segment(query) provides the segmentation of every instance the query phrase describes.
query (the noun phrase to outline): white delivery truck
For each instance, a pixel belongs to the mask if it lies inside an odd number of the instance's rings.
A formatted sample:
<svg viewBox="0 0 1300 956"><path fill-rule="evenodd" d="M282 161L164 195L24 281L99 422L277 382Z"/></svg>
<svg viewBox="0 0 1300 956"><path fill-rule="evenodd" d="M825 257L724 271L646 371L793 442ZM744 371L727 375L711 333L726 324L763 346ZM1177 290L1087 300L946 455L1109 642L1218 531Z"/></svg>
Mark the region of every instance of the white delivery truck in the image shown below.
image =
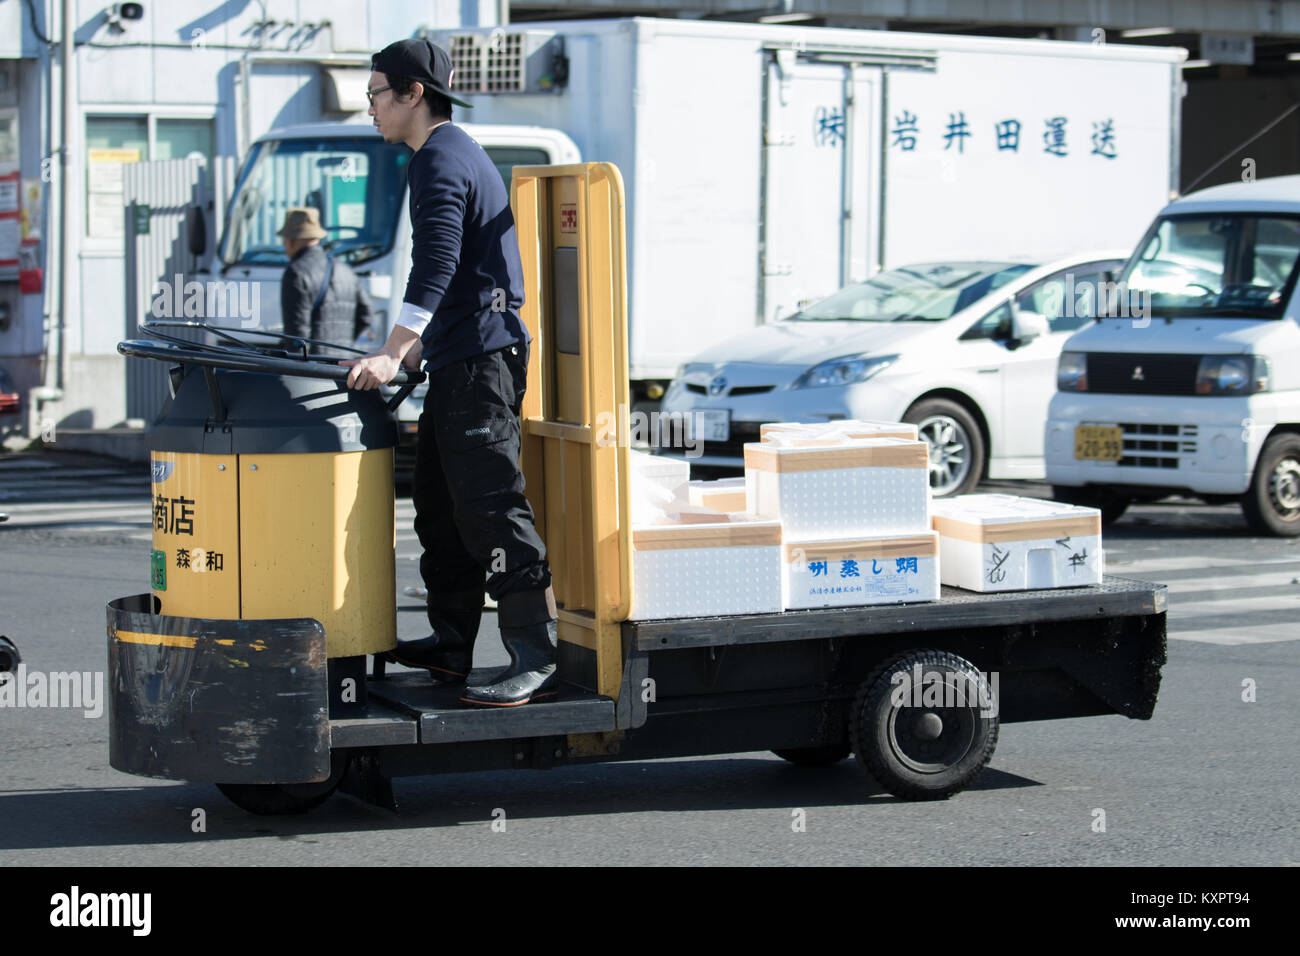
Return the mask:
<svg viewBox="0 0 1300 956"><path fill-rule="evenodd" d="M1173 202L1160 212L1115 282L1109 315L1079 330L1066 343L1058 364L1058 392L1050 404L1045 436L1047 477L1059 500L1102 507L1105 519L1116 520L1131 502L1177 494L1195 496L1212 503L1239 500L1249 524L1261 534L1300 536L1300 294L1295 290L1300 261L1300 175L1212 187Z"/></svg>
<svg viewBox="0 0 1300 956"><path fill-rule="evenodd" d="M630 367L634 399L658 399L679 365L701 350L891 266L949 258L1052 260L1082 249L1129 243L1177 187L1182 50L1097 44L636 18L552 22L430 33L455 62L454 88L475 106L456 115L501 166L599 159L617 164L625 178L629 248ZM333 124L273 132L257 140L241 172L216 267L228 276L276 282L284 261L275 234L286 206L324 202L323 221L391 318L400 303L410 262L401 147L388 148L364 126ZM402 414L417 415L419 402L407 401ZM261 302L279 302L272 287Z"/></svg>

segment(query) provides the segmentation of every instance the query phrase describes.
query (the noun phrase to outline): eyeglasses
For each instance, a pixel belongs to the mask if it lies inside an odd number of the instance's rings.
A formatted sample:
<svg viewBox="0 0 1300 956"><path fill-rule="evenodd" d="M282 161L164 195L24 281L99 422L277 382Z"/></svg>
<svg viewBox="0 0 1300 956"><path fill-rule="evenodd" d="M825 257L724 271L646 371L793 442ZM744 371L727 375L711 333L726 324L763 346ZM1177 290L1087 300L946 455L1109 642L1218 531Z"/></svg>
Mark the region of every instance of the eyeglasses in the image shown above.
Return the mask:
<svg viewBox="0 0 1300 956"><path fill-rule="evenodd" d="M367 89L365 92L369 102L373 104L374 97L378 94L392 89L391 84L374 89Z"/></svg>

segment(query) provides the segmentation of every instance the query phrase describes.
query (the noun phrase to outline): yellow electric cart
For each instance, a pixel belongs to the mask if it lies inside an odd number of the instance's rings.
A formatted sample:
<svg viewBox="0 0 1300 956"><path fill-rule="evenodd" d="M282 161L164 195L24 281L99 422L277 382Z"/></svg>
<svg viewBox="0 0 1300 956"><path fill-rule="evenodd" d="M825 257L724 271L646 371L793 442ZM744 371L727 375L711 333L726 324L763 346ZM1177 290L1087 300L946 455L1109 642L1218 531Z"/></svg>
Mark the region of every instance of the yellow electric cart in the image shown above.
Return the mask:
<svg viewBox="0 0 1300 956"><path fill-rule="evenodd" d="M218 342L199 346L152 324L151 339L121 343L123 354L170 363L175 392L153 428L152 589L108 604L110 763L125 773L215 783L238 804L257 813L302 812L341 789L367 801L394 807L392 779L408 775L765 750L805 767L831 764L854 753L866 772L899 797L943 798L967 786L992 755L1000 722L1115 713L1145 720L1153 713L1165 656L1165 588L1111 577L1098 587L980 595L946 588L938 603L627 622L632 593L628 468L628 402L623 188L618 169L607 163L552 167L515 167L512 188L526 292L522 314L533 340L522 420L522 465L539 529L548 547L558 608L560 692L555 699L510 709L465 709L455 687L434 686L422 671L387 672L378 655L394 646L395 599L392 450L398 438L390 410L420 378L403 372L402 392L390 399L344 388L345 369L308 353L308 343L274 335L259 343L237 330L211 330ZM894 676L918 667L979 685L989 671L1001 674L997 707L928 707L893 701Z"/></svg>

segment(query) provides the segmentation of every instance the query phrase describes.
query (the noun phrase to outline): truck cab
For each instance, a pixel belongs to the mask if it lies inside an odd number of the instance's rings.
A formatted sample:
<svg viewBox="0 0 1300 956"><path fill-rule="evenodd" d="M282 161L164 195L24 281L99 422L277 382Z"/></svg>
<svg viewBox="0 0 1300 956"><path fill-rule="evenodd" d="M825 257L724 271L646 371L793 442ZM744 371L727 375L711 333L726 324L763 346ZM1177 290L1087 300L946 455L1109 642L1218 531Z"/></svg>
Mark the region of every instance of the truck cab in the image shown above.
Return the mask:
<svg viewBox="0 0 1300 956"><path fill-rule="evenodd" d="M1255 532L1283 536L1300 536L1300 304L1296 288L1300 249L1300 175L1212 187L1172 202L1160 212L1109 289L1107 313L1069 338L1058 364L1058 391L1051 403L1045 433L1046 470L1057 499L1101 507L1107 520L1115 520L1131 502L1184 494L1215 503L1237 500Z"/></svg>
<svg viewBox="0 0 1300 956"><path fill-rule="evenodd" d="M406 165L411 151L403 144L387 144L368 122L305 125L271 131L256 140L242 163L228 208L212 272L228 279L260 282L258 329L280 331L280 281L288 262L277 234L288 207L315 206L328 236L322 241L330 255L351 265L363 282L375 313L375 326L354 345L359 348L377 348L388 335L390 320L400 309L411 261L411 235L406 188ZM557 130L531 126L457 124L485 148L509 189L513 166L578 163L579 151L568 136ZM404 437L413 437L422 402L423 386L398 409Z"/></svg>

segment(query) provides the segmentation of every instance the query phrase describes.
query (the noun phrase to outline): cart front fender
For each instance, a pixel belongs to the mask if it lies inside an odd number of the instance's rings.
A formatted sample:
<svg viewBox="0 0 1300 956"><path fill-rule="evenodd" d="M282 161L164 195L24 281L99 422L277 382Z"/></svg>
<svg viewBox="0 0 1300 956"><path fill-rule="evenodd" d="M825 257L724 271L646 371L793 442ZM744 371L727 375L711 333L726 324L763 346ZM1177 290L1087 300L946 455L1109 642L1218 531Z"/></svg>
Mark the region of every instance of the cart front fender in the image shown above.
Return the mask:
<svg viewBox="0 0 1300 956"><path fill-rule="evenodd" d="M143 776L212 783L307 783L326 779L330 772L330 729L328 713L328 675L324 628L315 619L217 620L158 615L155 596L148 593L116 599L107 605L109 681L110 764L117 770Z"/></svg>

